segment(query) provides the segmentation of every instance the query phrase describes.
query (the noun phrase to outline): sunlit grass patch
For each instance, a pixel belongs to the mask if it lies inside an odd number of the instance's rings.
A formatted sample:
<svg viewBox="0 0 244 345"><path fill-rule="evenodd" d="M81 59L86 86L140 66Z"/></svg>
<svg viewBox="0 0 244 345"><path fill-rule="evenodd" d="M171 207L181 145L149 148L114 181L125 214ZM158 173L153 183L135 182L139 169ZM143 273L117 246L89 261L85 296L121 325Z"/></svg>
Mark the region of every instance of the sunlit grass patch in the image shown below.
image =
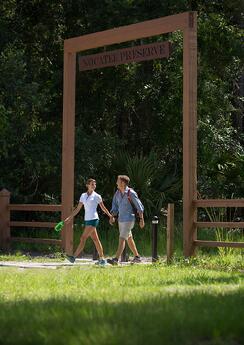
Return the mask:
<svg viewBox="0 0 244 345"><path fill-rule="evenodd" d="M0 344L92 344L187 344L241 344L242 338L242 322L244 315L244 277L242 273L236 270L228 271L204 268L195 264L174 264L170 266L159 264L151 266L140 266L97 268L90 266L83 268L77 266L69 269L64 268L57 270L23 270L4 268L0 269L0 332L1 336Z"/></svg>

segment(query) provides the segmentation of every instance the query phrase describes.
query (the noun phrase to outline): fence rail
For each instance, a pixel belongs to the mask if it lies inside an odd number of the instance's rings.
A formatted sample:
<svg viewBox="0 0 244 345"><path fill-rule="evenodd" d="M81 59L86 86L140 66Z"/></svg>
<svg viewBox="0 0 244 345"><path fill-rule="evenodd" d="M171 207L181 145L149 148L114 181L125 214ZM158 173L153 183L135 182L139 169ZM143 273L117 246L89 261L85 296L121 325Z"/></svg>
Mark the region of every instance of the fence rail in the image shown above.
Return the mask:
<svg viewBox="0 0 244 345"><path fill-rule="evenodd" d="M51 222L39 222L33 221L29 222L21 221L10 221L9 223L10 227L30 227L47 228L54 228L56 224L57 223Z"/></svg>
<svg viewBox="0 0 244 345"><path fill-rule="evenodd" d="M62 208L62 205L52 205L46 204L48 205L40 204L9 204L8 209L11 211L34 211L49 212L53 212L57 211L61 212Z"/></svg>
<svg viewBox="0 0 244 345"><path fill-rule="evenodd" d="M244 222L197 222L195 223L198 228L213 228L217 227L230 228L244 228Z"/></svg>
<svg viewBox="0 0 244 345"><path fill-rule="evenodd" d="M200 200L194 200L193 205L196 209L201 208L207 208L211 207L222 208L222 207L227 208L233 207L238 208L244 208L244 199L204 199ZM227 247L240 248L244 248L244 242L238 242L216 241L211 241L199 240L196 238L193 242L193 246L202 247ZM223 222L207 222L209 221L201 222L198 221L193 224L195 224L196 232L198 228L217 228L219 227L228 229L229 228L244 228L244 222L232 222L234 221L228 222L229 221Z"/></svg>
<svg viewBox="0 0 244 345"><path fill-rule="evenodd" d="M200 199L198 200L194 200L193 203L197 208L202 207L200 208L215 207L244 207L244 199Z"/></svg>
<svg viewBox="0 0 244 345"><path fill-rule="evenodd" d="M62 241L58 239L46 239L40 238L18 237L11 237L10 240L12 242L18 242L35 243L50 244L61 245L61 243Z"/></svg>
<svg viewBox="0 0 244 345"><path fill-rule="evenodd" d="M244 242L232 242L214 241L196 240L195 239L194 243L196 246L207 247L227 247L240 248L244 248Z"/></svg>

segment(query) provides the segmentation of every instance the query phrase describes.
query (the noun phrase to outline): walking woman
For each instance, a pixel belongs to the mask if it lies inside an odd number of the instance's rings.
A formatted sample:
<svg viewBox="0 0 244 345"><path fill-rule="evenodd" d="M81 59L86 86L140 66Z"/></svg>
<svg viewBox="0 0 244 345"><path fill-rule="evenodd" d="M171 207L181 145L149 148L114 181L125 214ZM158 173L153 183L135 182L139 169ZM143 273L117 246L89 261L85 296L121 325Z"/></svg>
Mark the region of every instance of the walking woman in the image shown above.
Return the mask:
<svg viewBox="0 0 244 345"><path fill-rule="evenodd" d="M96 186L96 180L92 179L88 179L86 184L87 192L83 193L80 198L78 205L74 210L71 215L64 220L65 224L66 223L70 222L80 211L84 204L85 214L84 220L85 228L83 234L81 235L80 242L73 256L69 256L67 257L70 262L74 263L76 259L83 250L85 246L86 241L90 236L93 241L97 250L99 257L98 265L105 265L106 261L104 258L103 248L101 243L96 229L99 223L99 217L97 211L97 206L99 205L103 211L107 214L111 221L113 217L107 209L103 203L101 195L95 192Z"/></svg>

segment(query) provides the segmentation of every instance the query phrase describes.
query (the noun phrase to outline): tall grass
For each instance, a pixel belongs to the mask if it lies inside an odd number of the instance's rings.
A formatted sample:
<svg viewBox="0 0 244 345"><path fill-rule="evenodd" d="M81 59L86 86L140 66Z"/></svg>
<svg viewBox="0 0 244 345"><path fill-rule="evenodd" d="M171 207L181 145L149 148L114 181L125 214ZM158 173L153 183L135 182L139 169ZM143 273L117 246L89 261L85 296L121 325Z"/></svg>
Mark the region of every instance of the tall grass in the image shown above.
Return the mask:
<svg viewBox="0 0 244 345"><path fill-rule="evenodd" d="M243 232L242 230L238 228L228 229L221 227L216 227L215 232L214 231L214 229L210 230L214 233L214 239L220 242L232 242L236 240L237 241L241 242L244 240L243 236ZM208 208L204 208L204 210L208 218L211 222L221 222L234 221L234 220L236 216L236 211L237 209L235 207L234 213L229 215L227 213L227 208L220 208L210 207ZM239 250L231 247L218 247L218 251L221 256L229 255L234 253L235 252Z"/></svg>

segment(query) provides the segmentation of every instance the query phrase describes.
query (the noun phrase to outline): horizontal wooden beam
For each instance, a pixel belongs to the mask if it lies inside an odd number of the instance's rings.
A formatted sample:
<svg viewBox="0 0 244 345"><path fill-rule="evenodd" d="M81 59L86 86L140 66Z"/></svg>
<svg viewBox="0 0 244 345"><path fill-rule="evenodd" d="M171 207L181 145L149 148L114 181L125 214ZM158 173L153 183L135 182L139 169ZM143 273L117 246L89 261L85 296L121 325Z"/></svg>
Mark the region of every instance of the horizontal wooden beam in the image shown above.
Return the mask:
<svg viewBox="0 0 244 345"><path fill-rule="evenodd" d="M9 206L9 210L12 211L39 211L52 212L57 211L61 212L62 210L62 205L58 205L38 204L10 204Z"/></svg>
<svg viewBox="0 0 244 345"><path fill-rule="evenodd" d="M34 238L16 237L12 237L9 239L13 242L18 242L35 243L50 244L61 245L61 240L56 239L52 239Z"/></svg>
<svg viewBox="0 0 244 345"><path fill-rule="evenodd" d="M203 199L201 200L194 200L193 202L196 207L201 207L205 208L206 207L244 207L244 199Z"/></svg>
<svg viewBox="0 0 244 345"><path fill-rule="evenodd" d="M195 240L194 243L196 246L205 247L229 247L240 248L244 248L244 242L227 242L215 241L211 241Z"/></svg>
<svg viewBox="0 0 244 345"><path fill-rule="evenodd" d="M244 228L244 222L197 222L195 223L198 228L214 228L218 227L229 228Z"/></svg>
<svg viewBox="0 0 244 345"><path fill-rule="evenodd" d="M65 52L69 53L73 53L90 49L119 43L158 35L176 31L177 30L183 30L191 25L192 12L186 12L178 14L159 18L138 23L107 30L89 34L78 37L67 39L64 42L64 48Z"/></svg>
<svg viewBox="0 0 244 345"><path fill-rule="evenodd" d="M51 222L38 222L32 221L34 222L15 221L10 221L9 224L12 227L30 227L47 228L54 228L56 224L57 223Z"/></svg>

